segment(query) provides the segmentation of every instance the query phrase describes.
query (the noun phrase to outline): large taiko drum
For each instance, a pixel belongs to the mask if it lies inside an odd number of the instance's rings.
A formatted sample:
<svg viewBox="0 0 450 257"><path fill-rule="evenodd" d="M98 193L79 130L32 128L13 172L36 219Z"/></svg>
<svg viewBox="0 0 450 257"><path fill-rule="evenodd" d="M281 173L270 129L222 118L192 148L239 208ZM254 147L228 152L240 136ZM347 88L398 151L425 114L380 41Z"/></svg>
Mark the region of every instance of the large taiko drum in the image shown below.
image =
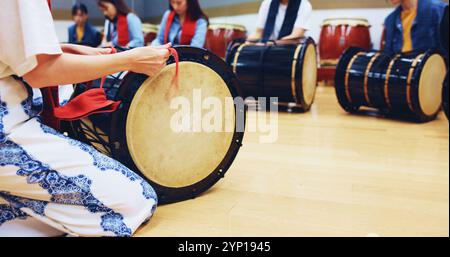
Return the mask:
<svg viewBox="0 0 450 257"><path fill-rule="evenodd" d="M372 45L370 31L370 25L368 20L360 18L331 18L324 20L322 26L319 45L319 51L321 68L319 70L319 81L325 81L334 80L336 66L342 53L349 47L358 47L370 49Z"/></svg>
<svg viewBox="0 0 450 257"><path fill-rule="evenodd" d="M283 105L293 104L302 111L308 111L313 103L317 85L317 60L316 47L313 39L307 38L301 40L300 44L277 44L273 45L237 44L233 47L227 55L227 61L232 67L234 72L239 80L244 96L256 98L263 97L269 98L274 97L278 98L277 103Z"/></svg>
<svg viewBox="0 0 450 257"><path fill-rule="evenodd" d="M146 23L142 25L144 36L144 44L147 45L151 44L156 38L157 37L158 29L158 25Z"/></svg>
<svg viewBox="0 0 450 257"><path fill-rule="evenodd" d="M176 67L172 60L157 76L150 78L142 74L126 73L110 76L105 86L109 99L123 102L118 110L111 114L94 115L80 121L71 122L72 136L92 146L101 152L107 154L143 176L155 189L162 204L175 202L194 198L211 187L223 177L233 162L242 144L245 115L245 106L233 102L234 98L241 96L237 80L229 67L223 60L206 50L189 47L176 47L180 57L179 90L169 91ZM187 118L188 123L181 122L185 129L174 129L173 122L177 122L185 116L200 108L200 115L205 115L206 110L202 103L211 99L222 108L219 116L214 116L215 123L219 121L220 129L215 130L193 129L196 117ZM76 95L85 91L85 85L76 85ZM189 108L186 113L178 111L176 107L184 106Z"/></svg>
<svg viewBox="0 0 450 257"><path fill-rule="evenodd" d="M441 109L442 99L442 86L446 72L446 64L444 59L437 49L419 53L406 53L393 56L381 52L356 48L350 48L343 55L337 67L335 84L337 96L340 104L347 112L355 112L362 106L372 107L381 110L386 113L399 117L411 118L417 121L422 122L433 120Z"/></svg>
<svg viewBox="0 0 450 257"><path fill-rule="evenodd" d="M245 27L240 25L228 24L211 24L209 27L206 40L205 48L211 51L220 57L225 58L226 53L228 45L235 40L240 39L245 39L247 36L247 31Z"/></svg>

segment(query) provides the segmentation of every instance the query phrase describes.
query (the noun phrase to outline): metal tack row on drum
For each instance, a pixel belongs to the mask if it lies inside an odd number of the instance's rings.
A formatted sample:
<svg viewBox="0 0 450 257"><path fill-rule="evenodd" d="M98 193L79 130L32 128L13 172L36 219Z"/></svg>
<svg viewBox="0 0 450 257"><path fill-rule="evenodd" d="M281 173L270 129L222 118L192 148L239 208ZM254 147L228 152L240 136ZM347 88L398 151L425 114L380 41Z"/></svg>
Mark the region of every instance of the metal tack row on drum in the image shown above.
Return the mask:
<svg viewBox="0 0 450 257"><path fill-rule="evenodd" d="M376 108L386 113L413 119L420 122L425 122L435 119L442 107L442 90L447 68L444 57L436 50L429 50L425 52L413 53L407 53L392 55L382 52L357 48L349 48L341 58L338 65L335 83L337 96L340 104L345 110L351 113L355 112L362 106Z"/></svg>

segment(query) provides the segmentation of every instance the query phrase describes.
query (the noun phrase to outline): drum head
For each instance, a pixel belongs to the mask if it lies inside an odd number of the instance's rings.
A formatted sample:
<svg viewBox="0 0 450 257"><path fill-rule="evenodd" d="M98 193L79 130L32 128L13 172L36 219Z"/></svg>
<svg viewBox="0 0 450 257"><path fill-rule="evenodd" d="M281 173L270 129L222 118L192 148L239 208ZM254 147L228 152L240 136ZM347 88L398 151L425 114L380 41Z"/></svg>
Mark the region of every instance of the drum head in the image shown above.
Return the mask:
<svg viewBox="0 0 450 257"><path fill-rule="evenodd" d="M426 61L424 65L420 76L418 92L420 106L422 111L425 115L430 116L434 115L440 110L442 102L442 87L446 74L446 65L444 59L438 54L432 54Z"/></svg>
<svg viewBox="0 0 450 257"><path fill-rule="evenodd" d="M313 103L316 91L317 85L317 66L318 68L316 49L314 44L307 44L306 49L304 56L304 59L302 75L302 87L304 102L305 106L311 106Z"/></svg>
<svg viewBox="0 0 450 257"><path fill-rule="evenodd" d="M233 97L225 81L212 69L202 64L189 62L180 62L179 90L174 89L172 97L168 95L175 72L175 65L172 64L163 69L161 73L152 79L146 80L140 88L133 99L129 112L126 125L128 147L134 162L144 176L151 181L166 188L181 188L191 186L203 180L217 169L226 156L232 144L235 125L235 113L234 104L226 106L224 101ZM222 132L212 132L198 131L192 123L199 124L199 120L194 121L193 113L202 108L201 103L208 99L214 98L221 109L220 119L215 121L221 123ZM187 131L178 132L176 127L183 115L187 115L188 124ZM180 115L179 103L188 108L186 113ZM223 132L226 126L231 126L232 130ZM203 111L202 116L206 115L207 111ZM223 110L224 107L232 110Z"/></svg>

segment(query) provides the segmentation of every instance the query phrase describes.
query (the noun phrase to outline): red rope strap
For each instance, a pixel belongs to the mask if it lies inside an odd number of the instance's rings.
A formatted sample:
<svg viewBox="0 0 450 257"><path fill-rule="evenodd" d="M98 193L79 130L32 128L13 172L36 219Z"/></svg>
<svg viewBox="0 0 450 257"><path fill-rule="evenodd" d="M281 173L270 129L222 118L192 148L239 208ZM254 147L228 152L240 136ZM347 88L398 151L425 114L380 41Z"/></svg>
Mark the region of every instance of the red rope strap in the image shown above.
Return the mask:
<svg viewBox="0 0 450 257"><path fill-rule="evenodd" d="M171 54L174 58L176 66L176 71L172 81L172 86L173 84L178 91L179 88L179 79L178 81L179 73L179 56L177 50L173 48L170 48L168 49Z"/></svg>

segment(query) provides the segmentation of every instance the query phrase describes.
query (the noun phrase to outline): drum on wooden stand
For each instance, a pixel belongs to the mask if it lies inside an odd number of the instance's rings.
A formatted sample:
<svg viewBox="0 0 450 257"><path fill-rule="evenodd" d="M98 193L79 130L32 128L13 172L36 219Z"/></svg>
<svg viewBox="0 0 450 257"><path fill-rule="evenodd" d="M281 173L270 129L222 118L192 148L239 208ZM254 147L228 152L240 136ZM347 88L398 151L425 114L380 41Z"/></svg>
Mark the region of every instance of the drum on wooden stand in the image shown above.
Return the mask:
<svg viewBox="0 0 450 257"><path fill-rule="evenodd" d="M242 90L245 97L253 97L255 98L264 97L268 98L273 97L278 97L278 104L285 105L291 104L303 111L308 111L311 107L314 101L317 84L317 60L316 47L313 39L307 38L301 40L300 44L284 44L281 41L274 45L268 44L237 44L231 49L227 56L227 61L232 67L233 71L239 79Z"/></svg>
<svg viewBox="0 0 450 257"><path fill-rule="evenodd" d="M150 44L156 39L158 31L158 25L146 23L142 25L144 36L144 45L148 45Z"/></svg>
<svg viewBox="0 0 450 257"><path fill-rule="evenodd" d="M336 66L342 53L349 47L358 47L370 49L372 45L370 31L370 25L368 20L360 18L333 18L324 20L322 27L320 38L319 47L320 62L321 66L319 70L319 81L334 81Z"/></svg>
<svg viewBox="0 0 450 257"><path fill-rule="evenodd" d="M133 73L126 73L110 76L105 86L109 99L122 102L118 110L111 114L92 115L88 118L71 123L72 130L71 136L92 146L101 152L107 154L143 176L155 189L162 204L171 203L194 198L211 187L223 177L233 162L241 146L244 132L240 123L245 122L245 107L234 103L233 99L241 96L237 80L229 67L223 60L206 50L192 47L176 47L180 57L179 90L169 94L176 67L172 60L157 76L150 78L145 75ZM190 115L194 108L200 108L200 117L206 113L205 109L201 104L208 99L213 99L221 105L222 109L217 117L221 130L207 131L200 129L193 129L196 118L190 118L184 123L185 114ZM85 91L85 85L76 85L76 95ZM188 107L186 114L177 110L177 106ZM179 124L181 118L183 126L174 128L174 123Z"/></svg>
<svg viewBox="0 0 450 257"><path fill-rule="evenodd" d="M245 27L240 25L228 24L210 24L207 34L205 48L211 51L220 57L225 58L226 53L228 45L235 40L240 39L245 39L247 36L247 31Z"/></svg>
<svg viewBox="0 0 450 257"><path fill-rule="evenodd" d="M407 53L391 56L385 53L371 50L365 50L358 48L350 48L343 55L338 65L335 82L337 96L340 104L347 112L356 112L362 106L376 108L388 114L413 119L420 122L432 121L441 109L442 99L442 86L446 72L446 62L438 50L431 50L421 53Z"/></svg>

